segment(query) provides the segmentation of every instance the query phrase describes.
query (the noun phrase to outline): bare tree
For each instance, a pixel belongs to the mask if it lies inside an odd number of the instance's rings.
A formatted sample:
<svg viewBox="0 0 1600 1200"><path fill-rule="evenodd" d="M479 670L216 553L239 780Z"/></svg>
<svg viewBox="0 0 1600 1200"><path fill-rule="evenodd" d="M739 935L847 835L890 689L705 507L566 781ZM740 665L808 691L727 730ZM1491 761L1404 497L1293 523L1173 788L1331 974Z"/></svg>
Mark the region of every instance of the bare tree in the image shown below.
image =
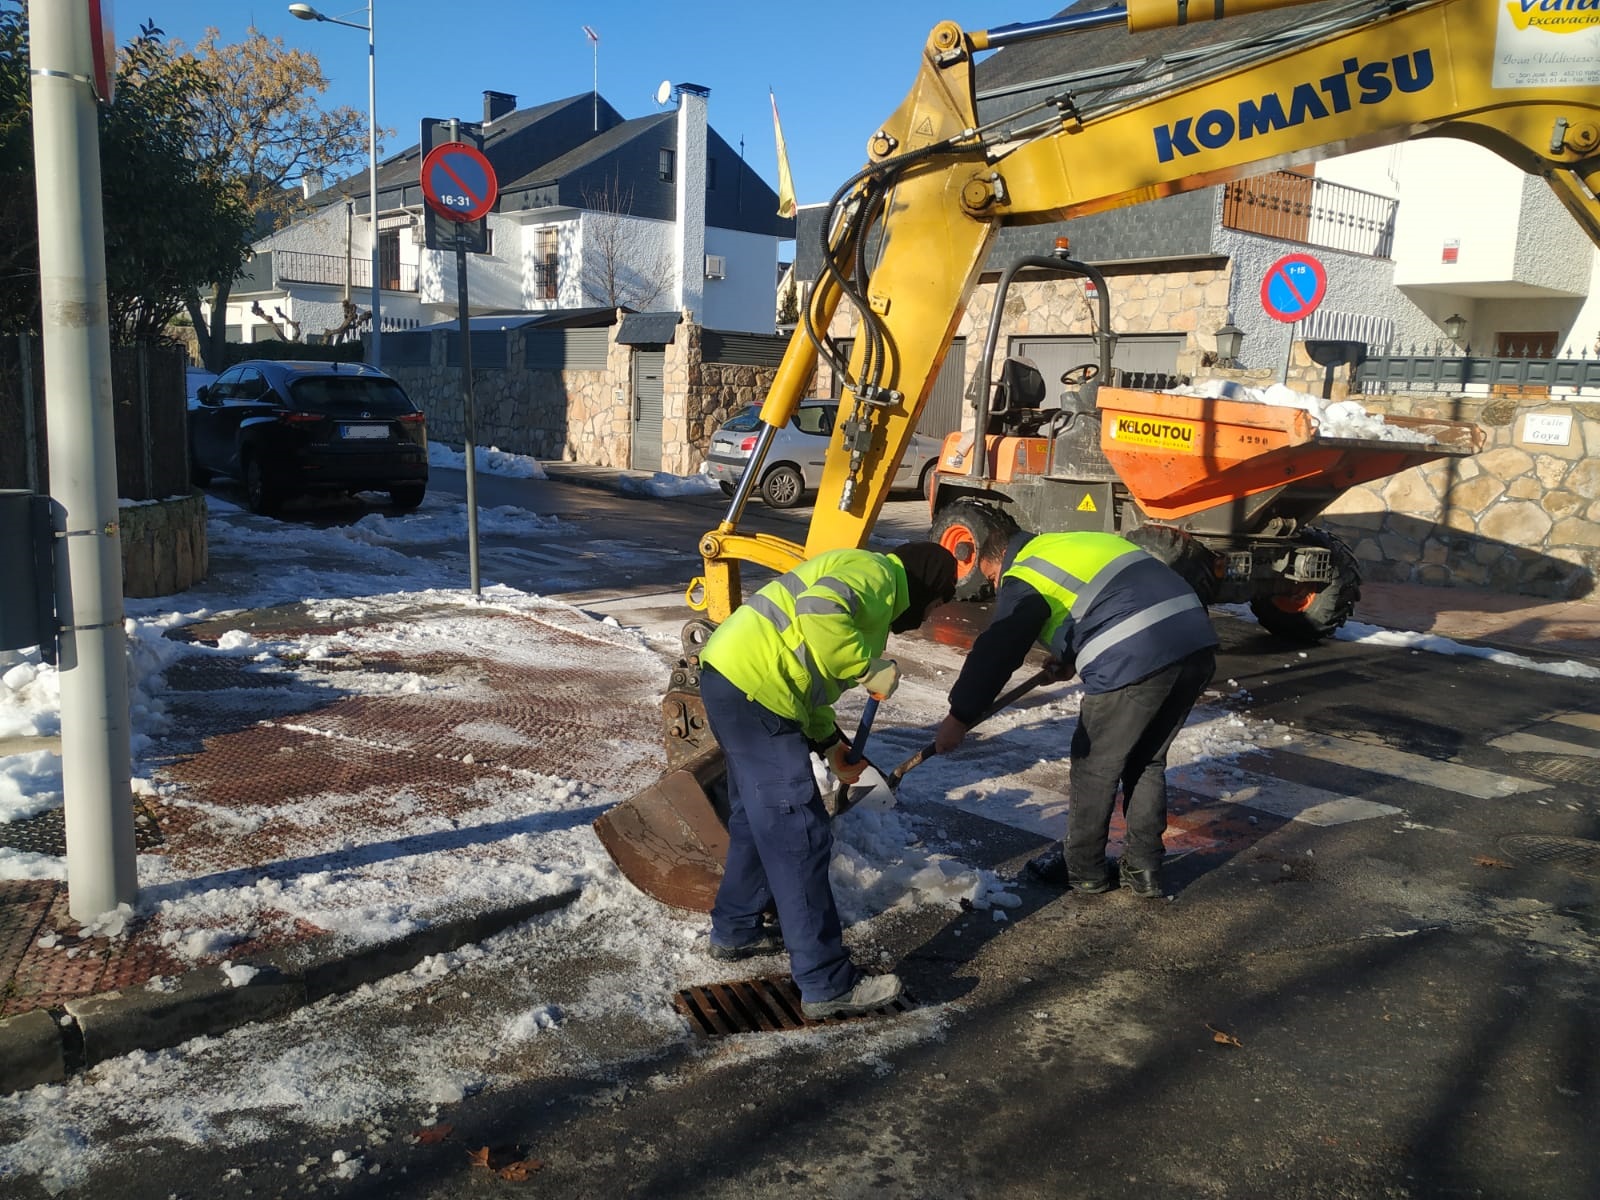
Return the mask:
<svg viewBox="0 0 1600 1200"><path fill-rule="evenodd" d="M632 218L633 190L614 175L599 186L581 188L585 216L582 267L582 284L585 300L598 305L646 310L658 301L672 277L671 253L639 237L639 223Z"/></svg>

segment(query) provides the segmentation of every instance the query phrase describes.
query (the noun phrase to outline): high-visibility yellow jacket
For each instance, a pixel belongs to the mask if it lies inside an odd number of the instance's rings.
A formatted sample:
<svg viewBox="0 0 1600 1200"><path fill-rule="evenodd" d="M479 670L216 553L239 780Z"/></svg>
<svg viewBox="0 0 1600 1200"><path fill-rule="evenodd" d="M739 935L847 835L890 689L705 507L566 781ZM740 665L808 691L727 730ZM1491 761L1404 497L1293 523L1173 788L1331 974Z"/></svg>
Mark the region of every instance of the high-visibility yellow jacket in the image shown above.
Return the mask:
<svg viewBox="0 0 1600 1200"><path fill-rule="evenodd" d="M892 620L906 609L909 603L905 568L895 556L853 548L822 553L762 587L716 629L701 650L700 659L774 714L798 721L809 739L825 740L835 729L834 701L866 672L872 659L882 656Z"/></svg>
<svg viewBox="0 0 1600 1200"><path fill-rule="evenodd" d="M1126 539L1107 533L1079 532L1038 535L1020 548L1002 581L1016 580L1028 585L1048 603L1049 615L1036 637L1059 659L1073 662L1089 693L1109 691L1145 677L1199 649L1218 644L1205 608L1194 591L1177 573Z"/></svg>

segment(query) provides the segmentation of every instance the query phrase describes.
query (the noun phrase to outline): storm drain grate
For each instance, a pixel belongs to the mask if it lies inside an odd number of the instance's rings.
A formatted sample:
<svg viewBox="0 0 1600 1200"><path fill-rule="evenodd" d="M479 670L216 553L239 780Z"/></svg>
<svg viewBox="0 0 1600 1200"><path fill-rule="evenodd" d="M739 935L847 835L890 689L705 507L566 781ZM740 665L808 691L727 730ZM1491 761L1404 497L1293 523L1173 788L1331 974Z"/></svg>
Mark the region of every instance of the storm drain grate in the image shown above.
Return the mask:
<svg viewBox="0 0 1600 1200"><path fill-rule="evenodd" d="M1600 786L1600 758L1574 755L1517 755L1515 759L1517 770L1557 782L1589 786Z"/></svg>
<svg viewBox="0 0 1600 1200"><path fill-rule="evenodd" d="M674 1006L703 1037L716 1037L748 1033L790 1031L903 1013L915 1007L914 999L906 993L890 1004L862 1016L811 1021L802 1016L800 996L791 976L773 976L690 987L681 991L674 997Z"/></svg>
<svg viewBox="0 0 1600 1200"><path fill-rule="evenodd" d="M1551 866L1584 876L1600 876L1600 842L1588 839L1529 834L1525 835L1511 835L1501 838L1499 844L1502 851L1514 858L1530 864Z"/></svg>

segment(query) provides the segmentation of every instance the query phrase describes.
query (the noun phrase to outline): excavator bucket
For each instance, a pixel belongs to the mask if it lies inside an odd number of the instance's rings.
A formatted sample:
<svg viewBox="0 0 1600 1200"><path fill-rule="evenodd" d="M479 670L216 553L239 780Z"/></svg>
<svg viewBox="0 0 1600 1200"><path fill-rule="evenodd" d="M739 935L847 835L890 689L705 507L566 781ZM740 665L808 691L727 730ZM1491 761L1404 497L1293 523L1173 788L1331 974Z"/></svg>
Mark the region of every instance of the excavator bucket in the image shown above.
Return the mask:
<svg viewBox="0 0 1600 1200"><path fill-rule="evenodd" d="M672 766L658 781L601 815L593 824L603 846L625 877L642 892L663 904L695 912L709 912L720 884L729 841L726 826L726 759L720 747L706 736L699 751Z"/></svg>

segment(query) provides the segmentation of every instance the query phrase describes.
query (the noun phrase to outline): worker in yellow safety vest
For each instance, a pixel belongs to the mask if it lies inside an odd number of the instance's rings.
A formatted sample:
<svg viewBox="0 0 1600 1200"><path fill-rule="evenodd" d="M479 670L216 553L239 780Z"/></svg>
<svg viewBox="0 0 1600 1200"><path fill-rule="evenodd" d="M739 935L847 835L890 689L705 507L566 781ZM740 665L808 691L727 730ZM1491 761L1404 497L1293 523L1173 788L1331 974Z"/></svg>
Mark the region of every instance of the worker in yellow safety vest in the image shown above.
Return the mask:
<svg viewBox="0 0 1600 1200"><path fill-rule="evenodd" d="M700 691L713 734L727 756L729 788L729 853L711 916L710 953L724 962L787 950L805 1015L811 1019L862 1014L892 1002L902 990L896 975L864 975L852 962L842 943L841 925L829 879L833 835L810 762L813 750L824 755L837 778L853 784L866 764L846 762L849 746L838 730L832 705L843 691L859 683L874 697L885 700L898 686L900 667L884 656L888 635L917 629L932 608L954 597L956 571L954 556L935 543L907 543L887 553L850 548L822 553L762 587L728 617L708 639L700 654ZM765 924L765 913L775 907L780 928Z"/></svg>
<svg viewBox="0 0 1600 1200"><path fill-rule="evenodd" d="M1085 894L1105 893L1117 886L1117 871L1106 855L1110 821L1120 786L1126 831L1119 881L1141 897L1163 896L1160 872L1167 815L1165 772L1169 747L1213 673L1217 638L1204 605L1189 584L1173 569L1124 538L1096 531L1035 536L991 534L978 549L979 570L999 590L990 624L976 640L950 693L950 710L936 732L935 747L940 755L954 750L1037 641L1050 652L1049 668L1061 679L1079 676L1084 693L1070 747L1068 836L1029 862L1027 870L1039 880Z"/></svg>

